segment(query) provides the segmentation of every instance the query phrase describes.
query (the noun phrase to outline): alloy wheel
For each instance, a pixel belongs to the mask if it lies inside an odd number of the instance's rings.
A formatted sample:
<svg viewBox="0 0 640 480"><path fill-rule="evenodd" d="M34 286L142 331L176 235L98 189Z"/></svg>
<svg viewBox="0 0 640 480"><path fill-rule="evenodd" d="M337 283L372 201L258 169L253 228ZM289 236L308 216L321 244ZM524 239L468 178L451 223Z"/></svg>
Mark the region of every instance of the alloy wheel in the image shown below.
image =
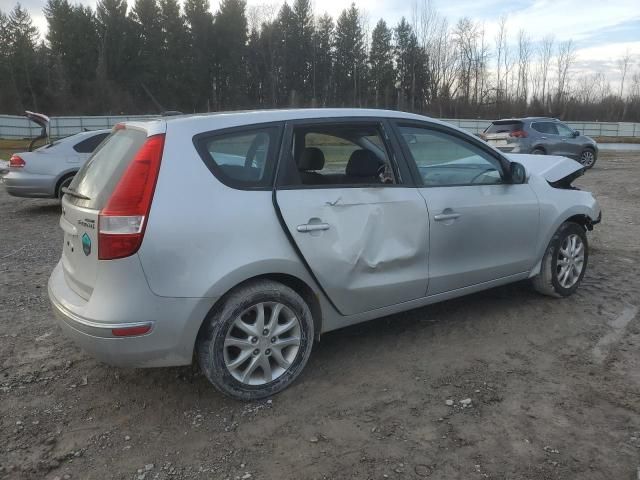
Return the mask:
<svg viewBox="0 0 640 480"><path fill-rule="evenodd" d="M278 302L261 302L243 311L232 323L225 337L223 355L226 368L235 379L244 384L251 385L263 385L271 382L282 376L293 363L300 349L301 339L301 326L300 321L294 312L287 306Z"/></svg>
<svg viewBox="0 0 640 480"><path fill-rule="evenodd" d="M559 284L564 288L570 288L576 284L580 278L584 268L584 261L585 247L583 242L579 235L575 234L571 234L566 237L562 243L557 255L557 261L556 274Z"/></svg>
<svg viewBox="0 0 640 480"><path fill-rule="evenodd" d="M580 163L584 166L588 168L594 164L595 160L595 156L593 152L589 150L586 150L581 154L580 159Z"/></svg>

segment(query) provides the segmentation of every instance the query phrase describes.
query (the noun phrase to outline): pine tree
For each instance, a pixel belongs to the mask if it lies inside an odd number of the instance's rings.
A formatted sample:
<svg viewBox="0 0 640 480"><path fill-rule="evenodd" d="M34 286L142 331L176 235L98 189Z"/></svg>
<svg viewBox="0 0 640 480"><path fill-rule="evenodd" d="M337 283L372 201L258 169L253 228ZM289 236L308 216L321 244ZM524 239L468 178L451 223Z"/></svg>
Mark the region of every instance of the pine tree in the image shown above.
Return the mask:
<svg viewBox="0 0 640 480"><path fill-rule="evenodd" d="M222 0L219 11L215 17L216 58L215 77L217 101L217 110L242 108L246 103L246 86L247 82L245 65L246 57L247 29L247 19L245 13L246 4L245 0Z"/></svg>
<svg viewBox="0 0 640 480"><path fill-rule="evenodd" d="M186 69L188 76L186 84L190 94L190 101L189 110L196 111L210 111L216 102L214 98L215 88L213 81L213 69L215 54L213 16L210 12L208 0L186 0L184 4L185 16L188 34L188 44L189 56Z"/></svg>
<svg viewBox="0 0 640 480"><path fill-rule="evenodd" d="M314 62L313 75L314 81L313 96L317 101L320 106L326 106L334 101L333 74L333 70L335 61L334 38L335 27L332 17L325 13L318 21L313 40L313 54Z"/></svg>
<svg viewBox="0 0 640 480"><path fill-rule="evenodd" d="M187 85L185 72L187 67L188 43L185 20L180 11L180 7L177 0L160 0L159 6L160 10L159 16L161 32L160 60L160 76L162 82L159 94L161 103L169 110L183 110L189 106Z"/></svg>
<svg viewBox="0 0 640 480"><path fill-rule="evenodd" d="M343 10L337 22L335 34L335 76L336 98L339 105L362 106L364 93L363 89L366 77L366 52L362 28L359 17L359 12L353 2L349 9Z"/></svg>
<svg viewBox="0 0 640 480"><path fill-rule="evenodd" d="M385 20L380 20L377 24L372 33L371 46L369 58L372 93L375 107L389 107L393 105L393 95L395 87L395 83L394 54L392 42L392 31L387 26Z"/></svg>
<svg viewBox="0 0 640 480"><path fill-rule="evenodd" d="M35 74L36 64L36 44L38 37L38 30L34 25L28 12L18 2L9 14L7 26L10 41L8 50L9 54L9 70L18 94L18 101L21 110L26 108L38 110L38 101L34 82L37 78Z"/></svg>

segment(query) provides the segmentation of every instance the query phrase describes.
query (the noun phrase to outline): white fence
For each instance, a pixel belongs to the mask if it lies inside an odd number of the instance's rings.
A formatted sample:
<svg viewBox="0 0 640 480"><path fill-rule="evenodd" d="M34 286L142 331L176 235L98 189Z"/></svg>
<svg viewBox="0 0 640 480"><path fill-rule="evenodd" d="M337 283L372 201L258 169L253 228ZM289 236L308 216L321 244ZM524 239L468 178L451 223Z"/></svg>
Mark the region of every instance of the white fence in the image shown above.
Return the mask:
<svg viewBox="0 0 640 480"><path fill-rule="evenodd" d="M65 137L86 130L94 130L110 128L118 122L132 120L143 120L159 117L156 115L141 115L137 116L88 116L66 117L51 117L50 128L50 136L53 138ZM26 117L20 116L0 115L0 138L10 139L11 138L30 138L39 135L41 130L38 125L30 121Z"/></svg>
<svg viewBox="0 0 640 480"><path fill-rule="evenodd" d="M50 134L53 138L63 137L77 133L86 129L92 130L110 128L120 121L135 120L143 120L157 117L157 115L142 115L138 116L88 116L66 117L51 117ZM640 137L640 123L616 122L566 122L573 128L588 136L627 137ZM40 127L21 116L0 115L0 138L30 138L36 136L40 133ZM490 124L491 120L463 119L441 119L473 133L480 133Z"/></svg>
<svg viewBox="0 0 640 480"><path fill-rule="evenodd" d="M640 137L640 123L620 122L591 122L569 121L565 123L575 130L579 131L584 135L596 137L602 136L607 137ZM443 119L441 120L455 125L472 133L482 133L491 122L490 120L460 119Z"/></svg>

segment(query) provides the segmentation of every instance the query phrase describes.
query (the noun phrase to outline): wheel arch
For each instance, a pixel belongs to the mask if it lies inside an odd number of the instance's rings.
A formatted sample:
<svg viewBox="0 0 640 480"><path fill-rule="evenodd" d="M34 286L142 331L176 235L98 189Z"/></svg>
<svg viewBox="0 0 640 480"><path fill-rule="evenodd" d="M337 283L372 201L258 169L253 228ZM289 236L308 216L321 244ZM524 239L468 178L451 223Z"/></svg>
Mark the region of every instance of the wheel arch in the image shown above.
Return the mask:
<svg viewBox="0 0 640 480"><path fill-rule="evenodd" d="M536 151L534 150L539 150L543 151L546 156L548 153L547 149L542 145L538 144L539 145L535 145L531 148L531 152Z"/></svg>
<svg viewBox="0 0 640 480"><path fill-rule="evenodd" d="M322 307L318 295L308 283L296 276L288 273L280 273L274 272L260 274L244 280L236 284L230 288L221 296L215 302L201 321L193 346L193 350L195 353L195 345L203 330L205 325L205 321L217 310L223 306L229 295L246 285L257 280L271 280L282 284L290 288L300 295L307 304L312 314L314 326L314 335L317 339L322 331Z"/></svg>
<svg viewBox="0 0 640 480"><path fill-rule="evenodd" d="M73 170L68 170L62 173L58 178L55 185L54 192L53 192L55 197L59 197L59 190L63 182L67 179L71 177L74 177L78 172L77 168Z"/></svg>

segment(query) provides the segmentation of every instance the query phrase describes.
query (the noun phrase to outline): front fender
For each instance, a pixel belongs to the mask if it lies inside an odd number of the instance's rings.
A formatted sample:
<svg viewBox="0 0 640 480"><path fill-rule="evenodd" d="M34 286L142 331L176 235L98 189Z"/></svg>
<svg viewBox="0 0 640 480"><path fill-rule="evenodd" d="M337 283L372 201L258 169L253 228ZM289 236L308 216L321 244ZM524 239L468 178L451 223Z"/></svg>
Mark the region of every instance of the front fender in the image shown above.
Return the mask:
<svg viewBox="0 0 640 480"><path fill-rule="evenodd" d="M593 224L597 223L601 216L601 209L597 201L590 192L577 190L557 189L552 187L538 177L534 183L543 182L547 185L537 185L543 187L543 191L538 191L540 206L540 233L537 244L537 262L530 275L535 276L539 271L541 260L554 234L562 224L573 217L584 216Z"/></svg>

